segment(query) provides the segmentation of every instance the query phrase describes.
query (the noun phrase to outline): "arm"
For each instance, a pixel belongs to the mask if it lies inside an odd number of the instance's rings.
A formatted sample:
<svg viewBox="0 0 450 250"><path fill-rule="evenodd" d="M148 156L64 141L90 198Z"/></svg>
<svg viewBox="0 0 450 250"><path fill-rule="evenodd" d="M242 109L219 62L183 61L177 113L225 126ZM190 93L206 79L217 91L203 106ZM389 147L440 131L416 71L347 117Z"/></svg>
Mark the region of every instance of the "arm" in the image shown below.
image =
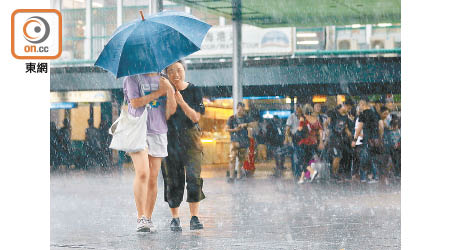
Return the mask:
<svg viewBox="0 0 450 250"><path fill-rule="evenodd" d="M149 94L144 96L132 99L130 101L131 106L136 109L144 106L152 101L157 99L161 96L166 94L166 89L161 88Z"/></svg>
<svg viewBox="0 0 450 250"><path fill-rule="evenodd" d="M300 130L300 132L303 128L304 120L303 116L301 117L300 117L299 121L299 125L298 130Z"/></svg>
<svg viewBox="0 0 450 250"><path fill-rule="evenodd" d="M285 137L284 144L285 144L289 143L289 139L291 135L290 134L290 126L286 126L285 133Z"/></svg>
<svg viewBox="0 0 450 250"><path fill-rule="evenodd" d="M167 94L166 112L165 117L166 115L166 120L168 120L172 114L173 115L176 111L177 105L175 97L175 91L173 87L170 84L167 79L166 79L162 77L160 79L160 84L165 84L167 85L167 89L166 96Z"/></svg>
<svg viewBox="0 0 450 250"><path fill-rule="evenodd" d="M379 120L378 123L379 134L379 138L382 139L384 134L384 122L383 120Z"/></svg>
<svg viewBox="0 0 450 250"><path fill-rule="evenodd" d="M234 129L230 128L230 126L228 122L227 123L225 129L225 131L230 132L236 132L242 129L244 127L240 125L243 125L241 124L240 124L235 128Z"/></svg>
<svg viewBox="0 0 450 250"><path fill-rule="evenodd" d="M258 126L258 122L257 121L253 121L248 123L248 127L254 129Z"/></svg>
<svg viewBox="0 0 450 250"><path fill-rule="evenodd" d="M175 98L178 105L180 105L180 106L185 114L192 122L196 123L200 120L201 114L190 107L184 100L180 92L178 91L176 92L175 93Z"/></svg>
<svg viewBox="0 0 450 250"><path fill-rule="evenodd" d="M352 138L352 136L350 131L348 127L346 127L345 130L346 133L349 138Z"/></svg>
<svg viewBox="0 0 450 250"><path fill-rule="evenodd" d="M324 149L323 134L323 129L320 129L319 132L319 143L318 148L319 150L323 150Z"/></svg>

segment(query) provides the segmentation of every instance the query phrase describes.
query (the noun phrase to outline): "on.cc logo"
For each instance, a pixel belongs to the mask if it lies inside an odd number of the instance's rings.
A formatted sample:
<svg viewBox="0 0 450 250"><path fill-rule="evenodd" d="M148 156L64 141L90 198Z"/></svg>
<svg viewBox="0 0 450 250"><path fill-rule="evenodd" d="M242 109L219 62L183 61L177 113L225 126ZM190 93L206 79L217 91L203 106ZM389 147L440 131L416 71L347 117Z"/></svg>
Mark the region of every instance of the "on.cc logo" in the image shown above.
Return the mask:
<svg viewBox="0 0 450 250"><path fill-rule="evenodd" d="M23 27L23 31L25 39L29 42L35 44L41 43L45 41L48 37L50 33L50 27L48 23L44 18L38 16L34 16L29 18L28 18Z"/></svg>

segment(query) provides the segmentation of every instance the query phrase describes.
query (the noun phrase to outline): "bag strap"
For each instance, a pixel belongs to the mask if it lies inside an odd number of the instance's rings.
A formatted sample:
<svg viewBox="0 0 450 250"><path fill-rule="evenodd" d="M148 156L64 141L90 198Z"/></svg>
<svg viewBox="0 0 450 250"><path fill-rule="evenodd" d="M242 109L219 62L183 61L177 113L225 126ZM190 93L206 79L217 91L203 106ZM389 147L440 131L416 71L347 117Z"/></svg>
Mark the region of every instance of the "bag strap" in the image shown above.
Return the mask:
<svg viewBox="0 0 450 250"><path fill-rule="evenodd" d="M121 110L119 118L111 125L108 131L110 135L114 135L113 134L118 132L119 131L112 132L112 127L118 123L119 121L123 119L123 115L121 114L125 111ZM135 78L137 80L140 92L141 93L141 97L144 96L145 96L145 94L142 87L140 75L136 75ZM130 105L128 98L125 94L124 97L123 103L128 103L126 104ZM147 103L146 108L150 107L149 103L148 105ZM131 75L130 77L132 77Z"/></svg>
<svg viewBox="0 0 450 250"><path fill-rule="evenodd" d="M121 114L117 120L110 126L109 130L109 134L111 135L115 134L112 132L112 127L118 123L122 118L123 120L123 117L122 112Z"/></svg>

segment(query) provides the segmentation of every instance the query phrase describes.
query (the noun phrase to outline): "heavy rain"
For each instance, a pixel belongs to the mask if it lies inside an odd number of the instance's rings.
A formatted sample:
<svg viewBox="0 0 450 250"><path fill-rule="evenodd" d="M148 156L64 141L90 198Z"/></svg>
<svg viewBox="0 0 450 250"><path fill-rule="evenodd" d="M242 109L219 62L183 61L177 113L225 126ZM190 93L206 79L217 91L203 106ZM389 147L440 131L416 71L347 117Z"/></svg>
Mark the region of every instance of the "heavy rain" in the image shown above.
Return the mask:
<svg viewBox="0 0 450 250"><path fill-rule="evenodd" d="M52 7L61 12L63 26L62 55L50 65L50 249L340 249L401 249L401 35L400 0L365 1L245 0L52 0Z"/></svg>

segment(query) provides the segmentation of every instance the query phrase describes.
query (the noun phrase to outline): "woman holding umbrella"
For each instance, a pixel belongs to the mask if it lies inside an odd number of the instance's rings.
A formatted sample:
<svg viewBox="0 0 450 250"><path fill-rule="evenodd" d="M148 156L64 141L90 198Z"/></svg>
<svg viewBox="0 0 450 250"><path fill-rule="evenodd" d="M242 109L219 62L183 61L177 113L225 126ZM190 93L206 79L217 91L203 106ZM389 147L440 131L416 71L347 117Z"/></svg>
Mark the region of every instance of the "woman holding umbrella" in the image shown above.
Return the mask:
<svg viewBox="0 0 450 250"><path fill-rule="evenodd" d="M151 220L152 213L155 205L157 194L157 178L161 165L161 159L167 156L167 133L168 129L166 120L175 113L176 107L175 92L168 80L156 74L142 74L124 77L123 89L124 95L128 103L128 113L134 116L140 116L147 107L147 141L148 149L138 152L130 153L135 171L134 188L134 194L138 217L137 222L137 232L155 232L156 230Z"/></svg>
<svg viewBox="0 0 450 250"><path fill-rule="evenodd" d="M177 105L176 113L172 115L168 121L168 155L165 166L161 169L164 179L164 197L169 206L173 218L170 225L171 231L182 231L179 216L179 207L183 198L184 191L186 182L187 198L191 212L190 229L193 230L203 229L203 226L198 219L199 209L199 202L205 198L205 196L202 190L203 180L200 176L201 172L202 154L201 131L198 124L201 115L205 113L205 108L203 102L203 96L201 90L190 83L185 81L185 67L181 60L165 68L169 79L175 86L177 90L175 94Z"/></svg>

